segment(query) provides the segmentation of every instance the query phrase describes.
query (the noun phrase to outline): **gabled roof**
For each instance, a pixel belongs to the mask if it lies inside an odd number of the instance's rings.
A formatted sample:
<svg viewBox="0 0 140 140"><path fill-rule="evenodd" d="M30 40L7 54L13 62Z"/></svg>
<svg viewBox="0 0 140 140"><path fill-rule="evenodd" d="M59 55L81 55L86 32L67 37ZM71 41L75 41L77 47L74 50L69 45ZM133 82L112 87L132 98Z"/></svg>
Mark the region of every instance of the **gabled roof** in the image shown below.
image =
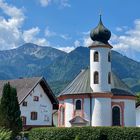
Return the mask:
<svg viewBox="0 0 140 140"><path fill-rule="evenodd" d="M77 116L75 117L69 121L71 124L85 124L89 122L80 116Z"/></svg>
<svg viewBox="0 0 140 140"><path fill-rule="evenodd" d="M31 92L39 83L50 100L54 107L55 108L57 108L58 102L55 96L49 86L46 81L43 77L35 77L31 78L25 78L10 80L0 80L0 96L2 96L2 93L4 84L8 83L9 81L11 86L16 88L17 92L17 93L19 104L23 103L22 102Z"/></svg>
<svg viewBox="0 0 140 140"><path fill-rule="evenodd" d="M95 92L91 89L90 84L90 69L88 68L89 69L82 70L70 84L58 95L60 96L64 95L77 94L93 93ZM131 91L127 85L122 81L113 73L112 74L112 82L111 87L112 85L112 90L111 90L114 95L121 95L125 96L125 95L129 96L133 96L133 95Z"/></svg>
<svg viewBox="0 0 140 140"><path fill-rule="evenodd" d="M60 95L71 94L75 94L80 93L80 94L84 93L82 94L87 93L93 93L93 92L90 86L90 73L89 69L85 70L82 70L72 82L60 93Z"/></svg>

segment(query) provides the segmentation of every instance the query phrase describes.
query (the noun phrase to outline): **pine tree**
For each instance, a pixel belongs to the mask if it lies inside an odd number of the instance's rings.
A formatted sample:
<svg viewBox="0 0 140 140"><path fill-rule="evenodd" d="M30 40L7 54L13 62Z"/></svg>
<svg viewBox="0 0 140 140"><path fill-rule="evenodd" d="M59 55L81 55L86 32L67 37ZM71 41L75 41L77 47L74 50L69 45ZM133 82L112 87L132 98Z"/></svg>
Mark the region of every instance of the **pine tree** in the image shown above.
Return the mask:
<svg viewBox="0 0 140 140"><path fill-rule="evenodd" d="M21 116L20 118L21 113L19 105L17 96L17 92L16 89L10 86L10 83L8 83L4 85L3 92L0 104L0 126L7 128L5 129L10 129L12 132L13 136L16 136L22 129L22 123Z"/></svg>

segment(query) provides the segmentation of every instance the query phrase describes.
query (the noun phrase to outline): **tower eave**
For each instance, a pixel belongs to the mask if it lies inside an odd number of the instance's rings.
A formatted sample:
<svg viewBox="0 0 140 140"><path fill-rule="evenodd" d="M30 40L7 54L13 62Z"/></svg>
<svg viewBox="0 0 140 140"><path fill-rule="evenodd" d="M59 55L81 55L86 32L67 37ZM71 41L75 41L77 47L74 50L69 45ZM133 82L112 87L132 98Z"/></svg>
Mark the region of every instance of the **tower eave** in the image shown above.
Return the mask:
<svg viewBox="0 0 140 140"><path fill-rule="evenodd" d="M112 49L114 47L108 43L109 44L106 44L99 42L96 41L92 43L89 47L90 48L100 48L98 47L103 48L107 48Z"/></svg>

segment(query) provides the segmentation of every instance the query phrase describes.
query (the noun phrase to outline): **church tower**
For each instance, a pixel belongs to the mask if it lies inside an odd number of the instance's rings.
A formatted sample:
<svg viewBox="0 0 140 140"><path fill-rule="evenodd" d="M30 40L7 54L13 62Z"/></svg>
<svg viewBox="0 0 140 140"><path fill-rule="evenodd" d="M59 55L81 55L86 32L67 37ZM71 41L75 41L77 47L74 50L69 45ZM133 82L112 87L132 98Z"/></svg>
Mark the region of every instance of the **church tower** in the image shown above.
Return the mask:
<svg viewBox="0 0 140 140"><path fill-rule="evenodd" d="M93 107L92 114L92 126L111 126L111 102L111 95L112 97L111 88L111 49L112 47L108 42L111 36L111 32L104 26L101 19L101 15L100 14L100 19L98 25L95 29L91 30L90 36L93 41L93 43L89 46L90 50L90 87L91 87L93 91L92 106Z"/></svg>
<svg viewBox="0 0 140 140"><path fill-rule="evenodd" d="M100 14L100 18L98 26L95 29L91 30L90 36L93 41L93 43L89 46L90 50L90 85L93 91L93 92L100 93L106 93L111 92L111 50L112 46L108 43L108 39L109 40L111 36L111 32L104 26L102 22L101 16Z"/></svg>

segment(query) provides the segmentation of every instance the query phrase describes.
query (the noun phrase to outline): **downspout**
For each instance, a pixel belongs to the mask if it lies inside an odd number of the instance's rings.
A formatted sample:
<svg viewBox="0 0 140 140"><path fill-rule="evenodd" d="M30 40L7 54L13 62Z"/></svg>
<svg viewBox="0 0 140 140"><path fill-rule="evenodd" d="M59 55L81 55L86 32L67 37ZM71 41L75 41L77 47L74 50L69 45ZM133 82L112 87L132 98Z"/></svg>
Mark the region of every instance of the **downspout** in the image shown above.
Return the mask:
<svg viewBox="0 0 140 140"><path fill-rule="evenodd" d="M90 126L92 126L92 98L90 93Z"/></svg>

